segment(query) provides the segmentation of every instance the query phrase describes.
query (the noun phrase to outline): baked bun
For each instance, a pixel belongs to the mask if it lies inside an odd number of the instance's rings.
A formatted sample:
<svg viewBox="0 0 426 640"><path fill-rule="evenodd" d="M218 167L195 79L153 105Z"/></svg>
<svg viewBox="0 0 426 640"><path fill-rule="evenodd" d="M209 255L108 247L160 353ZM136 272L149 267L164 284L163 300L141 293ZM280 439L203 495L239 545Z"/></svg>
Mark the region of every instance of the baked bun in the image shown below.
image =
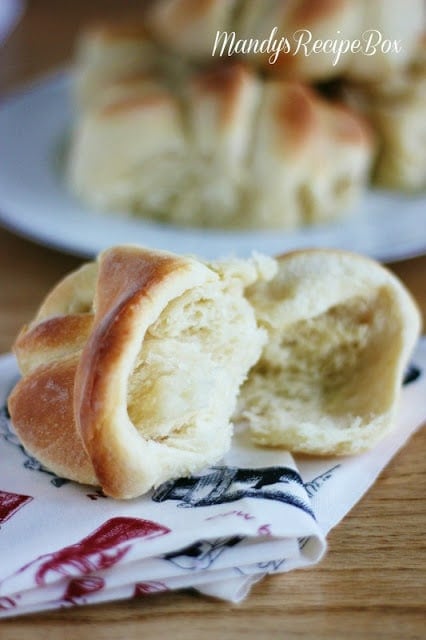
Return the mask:
<svg viewBox="0 0 426 640"><path fill-rule="evenodd" d="M426 191L426 36L419 48L417 55L409 67L396 74L390 79L373 83L360 83L347 85L344 90L345 99L351 107L364 114L370 121L378 137L379 149L374 175L374 179L377 184L385 187L408 191Z"/></svg>
<svg viewBox="0 0 426 640"><path fill-rule="evenodd" d="M73 97L77 110L82 110L101 104L110 93L118 92L123 87L141 85L140 79L146 82L154 81L173 86L178 85L182 76L190 72L192 65L179 56L172 55L152 38L142 17L136 15L120 21L99 23L86 27L77 39L74 66Z"/></svg>
<svg viewBox="0 0 426 640"><path fill-rule="evenodd" d="M160 52L156 45L150 38L143 21L139 19L130 21L113 23L103 23L90 26L83 30L77 41L74 80L74 90L77 106L84 108L97 101L98 95L106 85L119 79L158 69Z"/></svg>
<svg viewBox="0 0 426 640"><path fill-rule="evenodd" d="M233 16L240 0L156 0L148 10L146 22L154 40L160 43L170 51L178 54L183 57L193 59L198 62L202 62L211 58L214 43L217 31L221 31L229 29L233 23Z"/></svg>
<svg viewBox="0 0 426 640"><path fill-rule="evenodd" d="M79 482L100 485L105 493L116 498L132 498L169 479L192 473L220 459L229 448L232 429L230 417L235 408L237 392L249 369L258 359L266 338L264 330L258 328L253 310L243 295L243 289L260 277L270 277L276 268L274 262L267 258L207 265L192 259L130 246L112 248L102 253L97 262L86 265L60 282L48 296L33 322L21 332L14 346L23 377L10 395L9 408L17 434L28 451L56 474Z"/></svg>
<svg viewBox="0 0 426 640"><path fill-rule="evenodd" d="M349 212L365 188L374 154L374 140L369 128L361 117L342 105L329 102L322 98L312 89L299 83L268 80L264 85L263 94L253 135L253 152L249 161L249 176L245 207L253 226L278 228L283 227L288 228L336 219Z"/></svg>
<svg viewBox="0 0 426 640"><path fill-rule="evenodd" d="M255 284L247 290L247 297L255 309L259 323L268 331L268 341L259 360L240 393L238 416L248 422L254 441L261 445L286 447L289 451L320 455L354 454L370 448L394 426L404 369L420 331L420 315L413 300L395 276L373 261L347 252L312 250L290 253L278 259L278 273L270 282Z"/></svg>
<svg viewBox="0 0 426 640"><path fill-rule="evenodd" d="M132 212L159 220L183 225L228 228L291 228L340 216L352 206L365 186L375 146L367 123L349 109L326 101L313 90L295 82L259 78L255 71L237 62L187 75L177 89L159 81L149 74L111 83L97 100L79 116L69 159L69 181L73 191L95 208Z"/></svg>
<svg viewBox="0 0 426 640"><path fill-rule="evenodd" d="M230 42L237 43L243 41L275 39L288 38L290 51L282 51L276 60L272 51L249 54L250 61L266 72L307 81L323 81L339 75L359 79L376 79L391 75L396 70L405 66L412 56L424 24L424 0L406 0L402 9L400 0L269 0L265 2L253 0L157 0L148 13L148 24L154 39L166 47L184 57L206 62L211 60L217 34L229 34L219 38L215 53L218 57L225 42L223 56L227 58ZM344 51L346 40L349 45L357 41L367 50L363 53L355 48L337 57L336 52L341 43ZM325 43L325 51L321 44L312 52L313 44L318 41ZM395 39L399 43L398 50L394 45Z"/></svg>
<svg viewBox="0 0 426 640"><path fill-rule="evenodd" d="M69 157L68 176L71 188L76 194L96 209L130 213L143 211L147 216L160 217L172 202L182 183L183 164L185 160L186 142L179 103L171 92L150 76L143 75L111 83L106 89L103 97L98 95L97 104L81 113L74 134Z"/></svg>

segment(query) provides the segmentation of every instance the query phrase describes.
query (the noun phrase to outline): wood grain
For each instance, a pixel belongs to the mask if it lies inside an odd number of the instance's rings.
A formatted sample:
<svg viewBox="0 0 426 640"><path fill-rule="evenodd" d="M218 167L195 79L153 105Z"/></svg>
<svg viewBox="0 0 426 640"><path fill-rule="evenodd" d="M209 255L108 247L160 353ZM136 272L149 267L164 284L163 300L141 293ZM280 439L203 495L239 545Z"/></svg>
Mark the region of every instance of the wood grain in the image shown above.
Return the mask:
<svg viewBox="0 0 426 640"><path fill-rule="evenodd" d="M143 599L29 616L0 623L0 637L4 640L49 640L63 637L69 640L155 637L191 640L196 638L213 639L297 638L322 640L367 638L392 640L425 639L426 558L424 534L426 527L426 476L425 472L426 430L416 434L404 449L397 455L365 497L330 535L328 555L318 567L267 578L254 587L248 600L237 606L202 597L190 591L151 596ZM141 2L108 0L60 0L32 0L21 23L1 51L0 86L2 90L9 89L40 73L63 63L70 57L76 31L85 20L105 15L116 15L125 9L138 9ZM8 351L19 328L30 319L42 298L56 280L81 263L78 259L36 245L5 230L0 230L0 351ZM390 265L412 291L426 318L426 256Z"/></svg>

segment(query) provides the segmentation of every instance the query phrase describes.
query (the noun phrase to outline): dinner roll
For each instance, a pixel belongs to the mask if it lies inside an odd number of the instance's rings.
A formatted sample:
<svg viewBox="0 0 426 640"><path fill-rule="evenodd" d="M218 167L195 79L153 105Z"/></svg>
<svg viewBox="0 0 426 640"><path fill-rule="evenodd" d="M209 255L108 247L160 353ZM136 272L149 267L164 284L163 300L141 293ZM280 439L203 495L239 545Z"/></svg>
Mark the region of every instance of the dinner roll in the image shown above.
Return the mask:
<svg viewBox="0 0 426 640"><path fill-rule="evenodd" d="M70 149L68 168L68 177L71 188L76 194L98 210L108 209L120 212L145 211L147 215L159 215L170 206L182 183L186 149L186 142L179 105L173 94L149 76L143 75L109 85L102 100L99 96L97 105L81 114Z"/></svg>
<svg viewBox="0 0 426 640"><path fill-rule="evenodd" d="M29 452L56 474L79 482L100 485L105 493L116 498L130 498L141 495L164 481L192 473L220 459L229 448L232 429L230 418L235 408L237 392L251 366L257 361L266 338L266 331L258 328L253 309L243 295L244 288L259 279L271 277L277 267L272 259L258 257L246 262L236 260L207 264L194 259L132 246L122 246L103 251L96 263L90 263L68 276L54 288L29 326L24 328L16 341L15 350L23 376L9 398L9 409L18 436Z"/></svg>
<svg viewBox="0 0 426 640"><path fill-rule="evenodd" d="M291 451L319 455L354 454L370 448L395 425L395 417L404 370L420 331L420 314L410 295L394 275L374 261L354 254L338 251L313 250L295 252L280 257L277 275L268 283L256 283L247 290L247 297L255 309L258 320L268 333L268 341L259 360L241 391L237 416L248 423L254 440L260 445L284 447Z"/></svg>
<svg viewBox="0 0 426 640"><path fill-rule="evenodd" d="M377 135L379 143L379 150L374 173L374 179L377 184L389 188L410 191L426 191L426 36L419 48L417 55L409 67L395 74L390 80L346 85L344 89L344 95L348 104L362 113L368 118Z"/></svg>
<svg viewBox="0 0 426 640"><path fill-rule="evenodd" d="M370 129L363 120L349 109L321 98L315 91L297 82L267 80L264 84L262 99L257 115L257 120L253 135L252 151L248 164L248 178L243 211L251 227L288 228L336 219L348 213L360 197L366 184L374 153L374 141Z"/></svg>
<svg viewBox="0 0 426 640"><path fill-rule="evenodd" d="M217 30L225 30L229 28L232 22L233 16L238 4L238 0L158 0L148 8L146 23L153 38L171 51L190 59L194 59L199 62L211 58L213 44Z"/></svg>
<svg viewBox="0 0 426 640"><path fill-rule="evenodd" d="M118 21L114 23L99 23L86 27L81 33L76 44L74 83L73 88L77 106L84 108L95 102L105 86L123 77L130 77L136 74L159 70L159 61L160 51L158 47L151 39L141 18L127 21Z"/></svg>

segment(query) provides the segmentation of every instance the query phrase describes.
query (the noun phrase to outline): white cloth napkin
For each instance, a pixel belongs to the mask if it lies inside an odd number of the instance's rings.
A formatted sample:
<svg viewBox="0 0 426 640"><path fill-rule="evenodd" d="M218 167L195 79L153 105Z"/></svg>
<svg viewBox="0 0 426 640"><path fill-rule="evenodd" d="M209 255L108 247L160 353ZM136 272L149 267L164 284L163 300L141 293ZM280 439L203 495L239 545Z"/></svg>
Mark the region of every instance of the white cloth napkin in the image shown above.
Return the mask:
<svg viewBox="0 0 426 640"><path fill-rule="evenodd" d="M22 0L0 0L0 45L2 44L16 25L21 17L24 10L24 4Z"/></svg>
<svg viewBox="0 0 426 640"><path fill-rule="evenodd" d="M206 594L234 602L241 601L248 593L252 584L266 574L283 572L317 563L325 552L327 534L362 496L391 458L426 418L426 339L422 339L414 356L408 382L403 389L398 428L371 452L350 458L300 460L281 450L268 450L252 447L244 431L236 434L231 451L221 463L193 477L166 483L147 496L130 501L117 501L105 497L96 489L63 480L50 473L24 451L14 433L6 408L6 398L19 374L13 356L0 357L0 617L70 606L129 598L166 590L193 587Z"/></svg>

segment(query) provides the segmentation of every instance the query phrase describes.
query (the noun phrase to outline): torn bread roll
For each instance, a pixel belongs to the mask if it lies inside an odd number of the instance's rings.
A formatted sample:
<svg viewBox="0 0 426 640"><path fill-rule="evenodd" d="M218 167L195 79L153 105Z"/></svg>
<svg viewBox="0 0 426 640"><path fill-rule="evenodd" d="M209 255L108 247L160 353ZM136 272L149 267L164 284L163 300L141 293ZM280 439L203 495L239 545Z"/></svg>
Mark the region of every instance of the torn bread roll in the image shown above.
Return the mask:
<svg viewBox="0 0 426 640"><path fill-rule="evenodd" d="M102 253L97 262L86 265L61 281L47 297L33 322L21 332L14 346L23 377L10 395L9 408L17 434L28 451L56 474L79 482L100 485L106 494L118 498L130 498L141 495L164 481L192 473L220 459L229 448L232 430L230 419L235 407L238 390L250 367L258 360L267 332L258 328L253 309L243 295L243 289L260 277L271 277L276 267L273 260L266 258L206 265L197 260L131 246L113 248Z"/></svg>
<svg viewBox="0 0 426 640"><path fill-rule="evenodd" d="M258 320L268 333L268 341L259 360L240 393L238 416L248 423L254 440L261 445L284 447L291 451L319 455L353 454L369 449L395 425L395 417L404 371L420 330L420 314L412 298L397 278L376 262L351 253L321 250L292 252L278 259L278 274L268 283L253 284L247 291L247 297L255 309Z"/></svg>

